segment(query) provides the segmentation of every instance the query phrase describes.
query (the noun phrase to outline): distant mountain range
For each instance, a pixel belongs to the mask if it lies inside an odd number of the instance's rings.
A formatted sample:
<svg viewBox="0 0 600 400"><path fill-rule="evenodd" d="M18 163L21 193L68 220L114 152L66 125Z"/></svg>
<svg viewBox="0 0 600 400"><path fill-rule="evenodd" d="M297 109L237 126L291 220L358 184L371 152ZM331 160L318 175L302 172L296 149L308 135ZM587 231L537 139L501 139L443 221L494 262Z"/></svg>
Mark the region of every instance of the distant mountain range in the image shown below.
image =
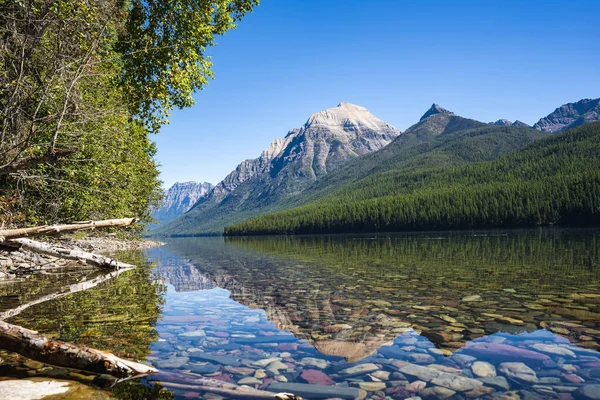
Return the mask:
<svg viewBox="0 0 600 400"><path fill-rule="evenodd" d="M531 127L519 121L498 120L492 123L485 123L459 116L435 104L422 116L418 123L402 132L374 116L365 108L347 103L313 114L301 128L291 130L284 138L275 140L258 158L244 161L231 173L208 193L199 197L190 210L154 230L153 235L186 236L212 234L222 234L224 227L264 214L292 208L318 201L339 190L363 194L359 182L382 173L407 174L437 168L445 168L483 161L490 161L523 148L551 133L556 133L600 118L600 99L590 100L586 99L560 107Z"/></svg>
<svg viewBox="0 0 600 400"><path fill-rule="evenodd" d="M202 183L192 182L177 182L166 191L164 197L161 207L152 211L152 216L157 222L162 223L166 222L186 212L202 198L209 194L213 188L212 184L206 182Z"/></svg>

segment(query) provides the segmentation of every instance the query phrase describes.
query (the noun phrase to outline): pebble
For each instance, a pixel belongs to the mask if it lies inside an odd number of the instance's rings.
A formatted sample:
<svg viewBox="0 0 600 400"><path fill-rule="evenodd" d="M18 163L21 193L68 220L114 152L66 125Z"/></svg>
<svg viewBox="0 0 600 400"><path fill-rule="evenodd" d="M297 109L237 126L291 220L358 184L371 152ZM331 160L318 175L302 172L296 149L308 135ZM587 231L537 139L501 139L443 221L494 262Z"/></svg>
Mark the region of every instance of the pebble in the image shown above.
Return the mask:
<svg viewBox="0 0 600 400"><path fill-rule="evenodd" d="M418 392L419 396L425 399L445 399L453 396L456 392L449 389L443 387L435 386L436 387L426 388Z"/></svg>
<svg viewBox="0 0 600 400"><path fill-rule="evenodd" d="M300 375L302 379L311 384L328 385L326 386L335 385L335 381L334 381L326 374L318 370L306 369Z"/></svg>
<svg viewBox="0 0 600 400"><path fill-rule="evenodd" d="M390 375L391 373L387 371L385 371L379 370L381 371L376 371L371 374L374 377L385 381L389 380Z"/></svg>
<svg viewBox="0 0 600 400"><path fill-rule="evenodd" d="M492 377L496 376L496 368L491 364L487 362L479 361L477 361L472 364L471 369L474 375L478 376L479 377Z"/></svg>
<svg viewBox="0 0 600 400"><path fill-rule="evenodd" d="M531 347L538 351L545 353L553 354L558 355L574 358L576 357L575 353L567 348L556 345L551 345L539 343L535 343Z"/></svg>
<svg viewBox="0 0 600 400"><path fill-rule="evenodd" d="M378 366L372 363L368 363L364 364L360 364L356 366L345 369L340 372L342 374L348 376L364 374L378 370L379 368Z"/></svg>
<svg viewBox="0 0 600 400"><path fill-rule="evenodd" d="M259 385L263 383L262 381L254 377L247 377L240 379L237 383L241 385Z"/></svg>
<svg viewBox="0 0 600 400"><path fill-rule="evenodd" d="M469 295L471 296L466 296L461 299L462 302L470 302L481 301L482 299L483 298L479 295Z"/></svg>
<svg viewBox="0 0 600 400"><path fill-rule="evenodd" d="M155 361L155 364L158 369L178 369L189 362L189 358L187 357L170 357L172 358L161 360L159 360Z"/></svg>
<svg viewBox="0 0 600 400"><path fill-rule="evenodd" d="M321 369L326 369L329 364L326 360L309 357L305 357L300 360L300 362L307 366L310 366L315 367Z"/></svg>
<svg viewBox="0 0 600 400"><path fill-rule="evenodd" d="M454 375L446 373L442 373L441 375L431 380L431 384L447 388L456 391L463 392L472 390L479 386L484 385L481 381L474 379Z"/></svg>
<svg viewBox="0 0 600 400"><path fill-rule="evenodd" d="M588 385L582 386L578 391L577 393L582 397L586 399L595 400L600 400L600 384L590 384Z"/></svg>
<svg viewBox="0 0 600 400"><path fill-rule="evenodd" d="M485 386L479 386L469 391L468 390L465 394L467 398L480 398L489 394L494 393L495 390L493 388Z"/></svg>
<svg viewBox="0 0 600 400"><path fill-rule="evenodd" d="M252 365L263 368L268 366L269 365L274 362L278 362L282 359L278 357L271 357L273 358L263 359L259 360L252 363Z"/></svg>
<svg viewBox="0 0 600 400"><path fill-rule="evenodd" d="M386 387L386 383L384 382L357 382L356 385L362 389L369 392L373 392L385 389Z"/></svg>
<svg viewBox="0 0 600 400"><path fill-rule="evenodd" d="M411 392L417 392L425 388L427 384L428 383L418 380L416 380L411 383L406 385L406 389Z"/></svg>
<svg viewBox="0 0 600 400"><path fill-rule="evenodd" d="M265 371L266 370L260 369L258 370L256 370L255 374L254 372L254 377L260 379L262 379L266 377L267 375Z"/></svg>
<svg viewBox="0 0 600 400"><path fill-rule="evenodd" d="M519 362L506 362L499 365L500 372L507 376L521 381L533 383L537 383L538 379L536 374L533 370L523 363Z"/></svg>

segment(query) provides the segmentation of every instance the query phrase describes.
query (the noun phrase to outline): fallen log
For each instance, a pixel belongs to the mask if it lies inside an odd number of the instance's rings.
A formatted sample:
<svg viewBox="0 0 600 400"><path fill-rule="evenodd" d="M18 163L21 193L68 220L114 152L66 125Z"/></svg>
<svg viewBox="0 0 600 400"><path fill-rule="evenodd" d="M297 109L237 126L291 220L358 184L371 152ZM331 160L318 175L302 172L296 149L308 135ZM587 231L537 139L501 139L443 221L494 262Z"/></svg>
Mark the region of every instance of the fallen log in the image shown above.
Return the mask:
<svg viewBox="0 0 600 400"><path fill-rule="evenodd" d="M96 221L85 221L77 222L72 224L54 225L49 226L47 225L35 227L3 230L0 230L0 243L10 239L33 236L53 234L83 230L89 230L98 228L115 227L121 227L128 226L138 221L138 218L122 218L120 219L115 219Z"/></svg>
<svg viewBox="0 0 600 400"><path fill-rule="evenodd" d="M32 306L48 301L67 296L67 295L86 290L94 287L102 283L115 278L122 273L131 269L132 268L122 268L104 275L98 276L94 278L66 286L53 293L41 297L12 309L0 312L0 321L1 321L19 314L26 309Z"/></svg>
<svg viewBox="0 0 600 400"><path fill-rule="evenodd" d="M216 387L198 385L188 384L183 384L172 382L166 382L160 381L161 386L168 388L189 390L201 392L212 393L234 399L247 400L302 400L302 398L289 393L274 393L266 391L254 389L246 388L239 386L238 389L228 389Z"/></svg>
<svg viewBox="0 0 600 400"><path fill-rule="evenodd" d="M275 393L230 383L189 373L190 374L167 372L161 371L152 376L152 381L158 381L162 386L183 389L212 393L236 399L255 399L259 400L266 399L297 400L302 400L302 398L288 393Z"/></svg>
<svg viewBox="0 0 600 400"><path fill-rule="evenodd" d="M115 269L128 268L135 268L135 266L130 264L124 263L112 258L101 255L78 250L69 249L64 247L56 246L47 243L39 242L30 239L22 238L18 238L16 239L11 239L9 243L19 244L23 249L56 257L74 260L81 260L90 265L103 268L111 268Z"/></svg>
<svg viewBox="0 0 600 400"><path fill-rule="evenodd" d="M122 359L110 353L105 352L57 340L49 339L35 331L0 321L0 347L38 361L54 365L82 370L102 374L109 374L119 378L152 374L158 372L155 368L142 364Z"/></svg>

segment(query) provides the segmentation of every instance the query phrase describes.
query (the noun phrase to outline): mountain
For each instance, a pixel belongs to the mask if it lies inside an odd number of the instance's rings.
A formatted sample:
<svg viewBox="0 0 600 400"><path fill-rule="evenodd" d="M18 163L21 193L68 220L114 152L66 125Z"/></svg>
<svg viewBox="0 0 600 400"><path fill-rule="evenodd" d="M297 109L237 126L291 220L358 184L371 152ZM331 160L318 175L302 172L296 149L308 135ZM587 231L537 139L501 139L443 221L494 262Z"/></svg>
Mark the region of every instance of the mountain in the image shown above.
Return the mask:
<svg viewBox="0 0 600 400"><path fill-rule="evenodd" d="M529 125L521 121L517 120L514 122L511 121L506 119L501 119L494 122L487 123L490 125L499 126L511 126L526 127L530 127Z"/></svg>
<svg viewBox="0 0 600 400"><path fill-rule="evenodd" d="M422 121L428 118L433 115L439 114L444 115L454 115L454 113L450 111L443 108L437 104L434 103L430 108L420 119L420 121Z"/></svg>
<svg viewBox="0 0 600 400"><path fill-rule="evenodd" d="M598 99L584 99L574 103L570 103L563 105L547 116L539 120L532 128L546 132L555 133L591 122L600 121L600 98Z"/></svg>
<svg viewBox="0 0 600 400"><path fill-rule="evenodd" d="M467 164L450 168L429 168L392 170L370 175L323 198L303 206L251 219L226 229L225 234L233 235L294 233L295 234L419 230L424 229L497 228L548 225L600 225L600 121L571 129L535 142L520 150L491 161ZM500 129L530 131L526 128L500 127Z"/></svg>
<svg viewBox="0 0 600 400"><path fill-rule="evenodd" d="M381 149L401 134L399 130L377 118L364 107L342 102L338 106L313 114L301 128L292 130L283 138L275 140L258 158L244 161L204 198L197 202L191 210L172 221L156 229L153 233L157 235L191 235L217 233L222 233L224 226L257 215L281 201L299 194L321 177L335 170L349 160Z"/></svg>
<svg viewBox="0 0 600 400"><path fill-rule="evenodd" d="M446 167L475 162L491 160L499 156L519 149L548 135L530 128L493 126L471 119L461 117L434 104L417 123L406 130L385 148L347 162L334 172L319 179L300 195L278 203L277 211L302 205L319 199L363 179L367 181L371 175L393 171L410 171L440 167Z"/></svg>
<svg viewBox="0 0 600 400"><path fill-rule="evenodd" d="M152 211L153 218L159 222L163 223L172 219L186 212L199 200L205 196L213 189L213 185L206 182L202 183L192 182L177 182L170 187L165 193L164 199L162 205L158 208Z"/></svg>
<svg viewBox="0 0 600 400"><path fill-rule="evenodd" d="M505 119L501 119L494 122L490 122L489 125L502 126L512 126L513 124L513 122L509 120Z"/></svg>

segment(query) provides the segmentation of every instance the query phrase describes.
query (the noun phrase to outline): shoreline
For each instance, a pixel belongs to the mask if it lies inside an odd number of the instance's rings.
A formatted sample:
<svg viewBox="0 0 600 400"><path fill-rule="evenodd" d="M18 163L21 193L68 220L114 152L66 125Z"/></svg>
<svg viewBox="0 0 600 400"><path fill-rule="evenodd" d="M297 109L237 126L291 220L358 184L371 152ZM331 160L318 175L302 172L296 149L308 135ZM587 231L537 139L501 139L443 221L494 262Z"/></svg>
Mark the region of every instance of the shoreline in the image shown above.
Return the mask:
<svg viewBox="0 0 600 400"><path fill-rule="evenodd" d="M70 260L34 252L18 248L0 247L0 282L8 282L20 279L20 275L25 275L51 269L80 265L79 261ZM91 252L108 254L113 252L122 251L141 250L161 246L165 244L159 241L144 239L119 239L115 237L105 236L87 236L78 240L68 236L61 238L49 238L48 242L73 250L81 250Z"/></svg>

